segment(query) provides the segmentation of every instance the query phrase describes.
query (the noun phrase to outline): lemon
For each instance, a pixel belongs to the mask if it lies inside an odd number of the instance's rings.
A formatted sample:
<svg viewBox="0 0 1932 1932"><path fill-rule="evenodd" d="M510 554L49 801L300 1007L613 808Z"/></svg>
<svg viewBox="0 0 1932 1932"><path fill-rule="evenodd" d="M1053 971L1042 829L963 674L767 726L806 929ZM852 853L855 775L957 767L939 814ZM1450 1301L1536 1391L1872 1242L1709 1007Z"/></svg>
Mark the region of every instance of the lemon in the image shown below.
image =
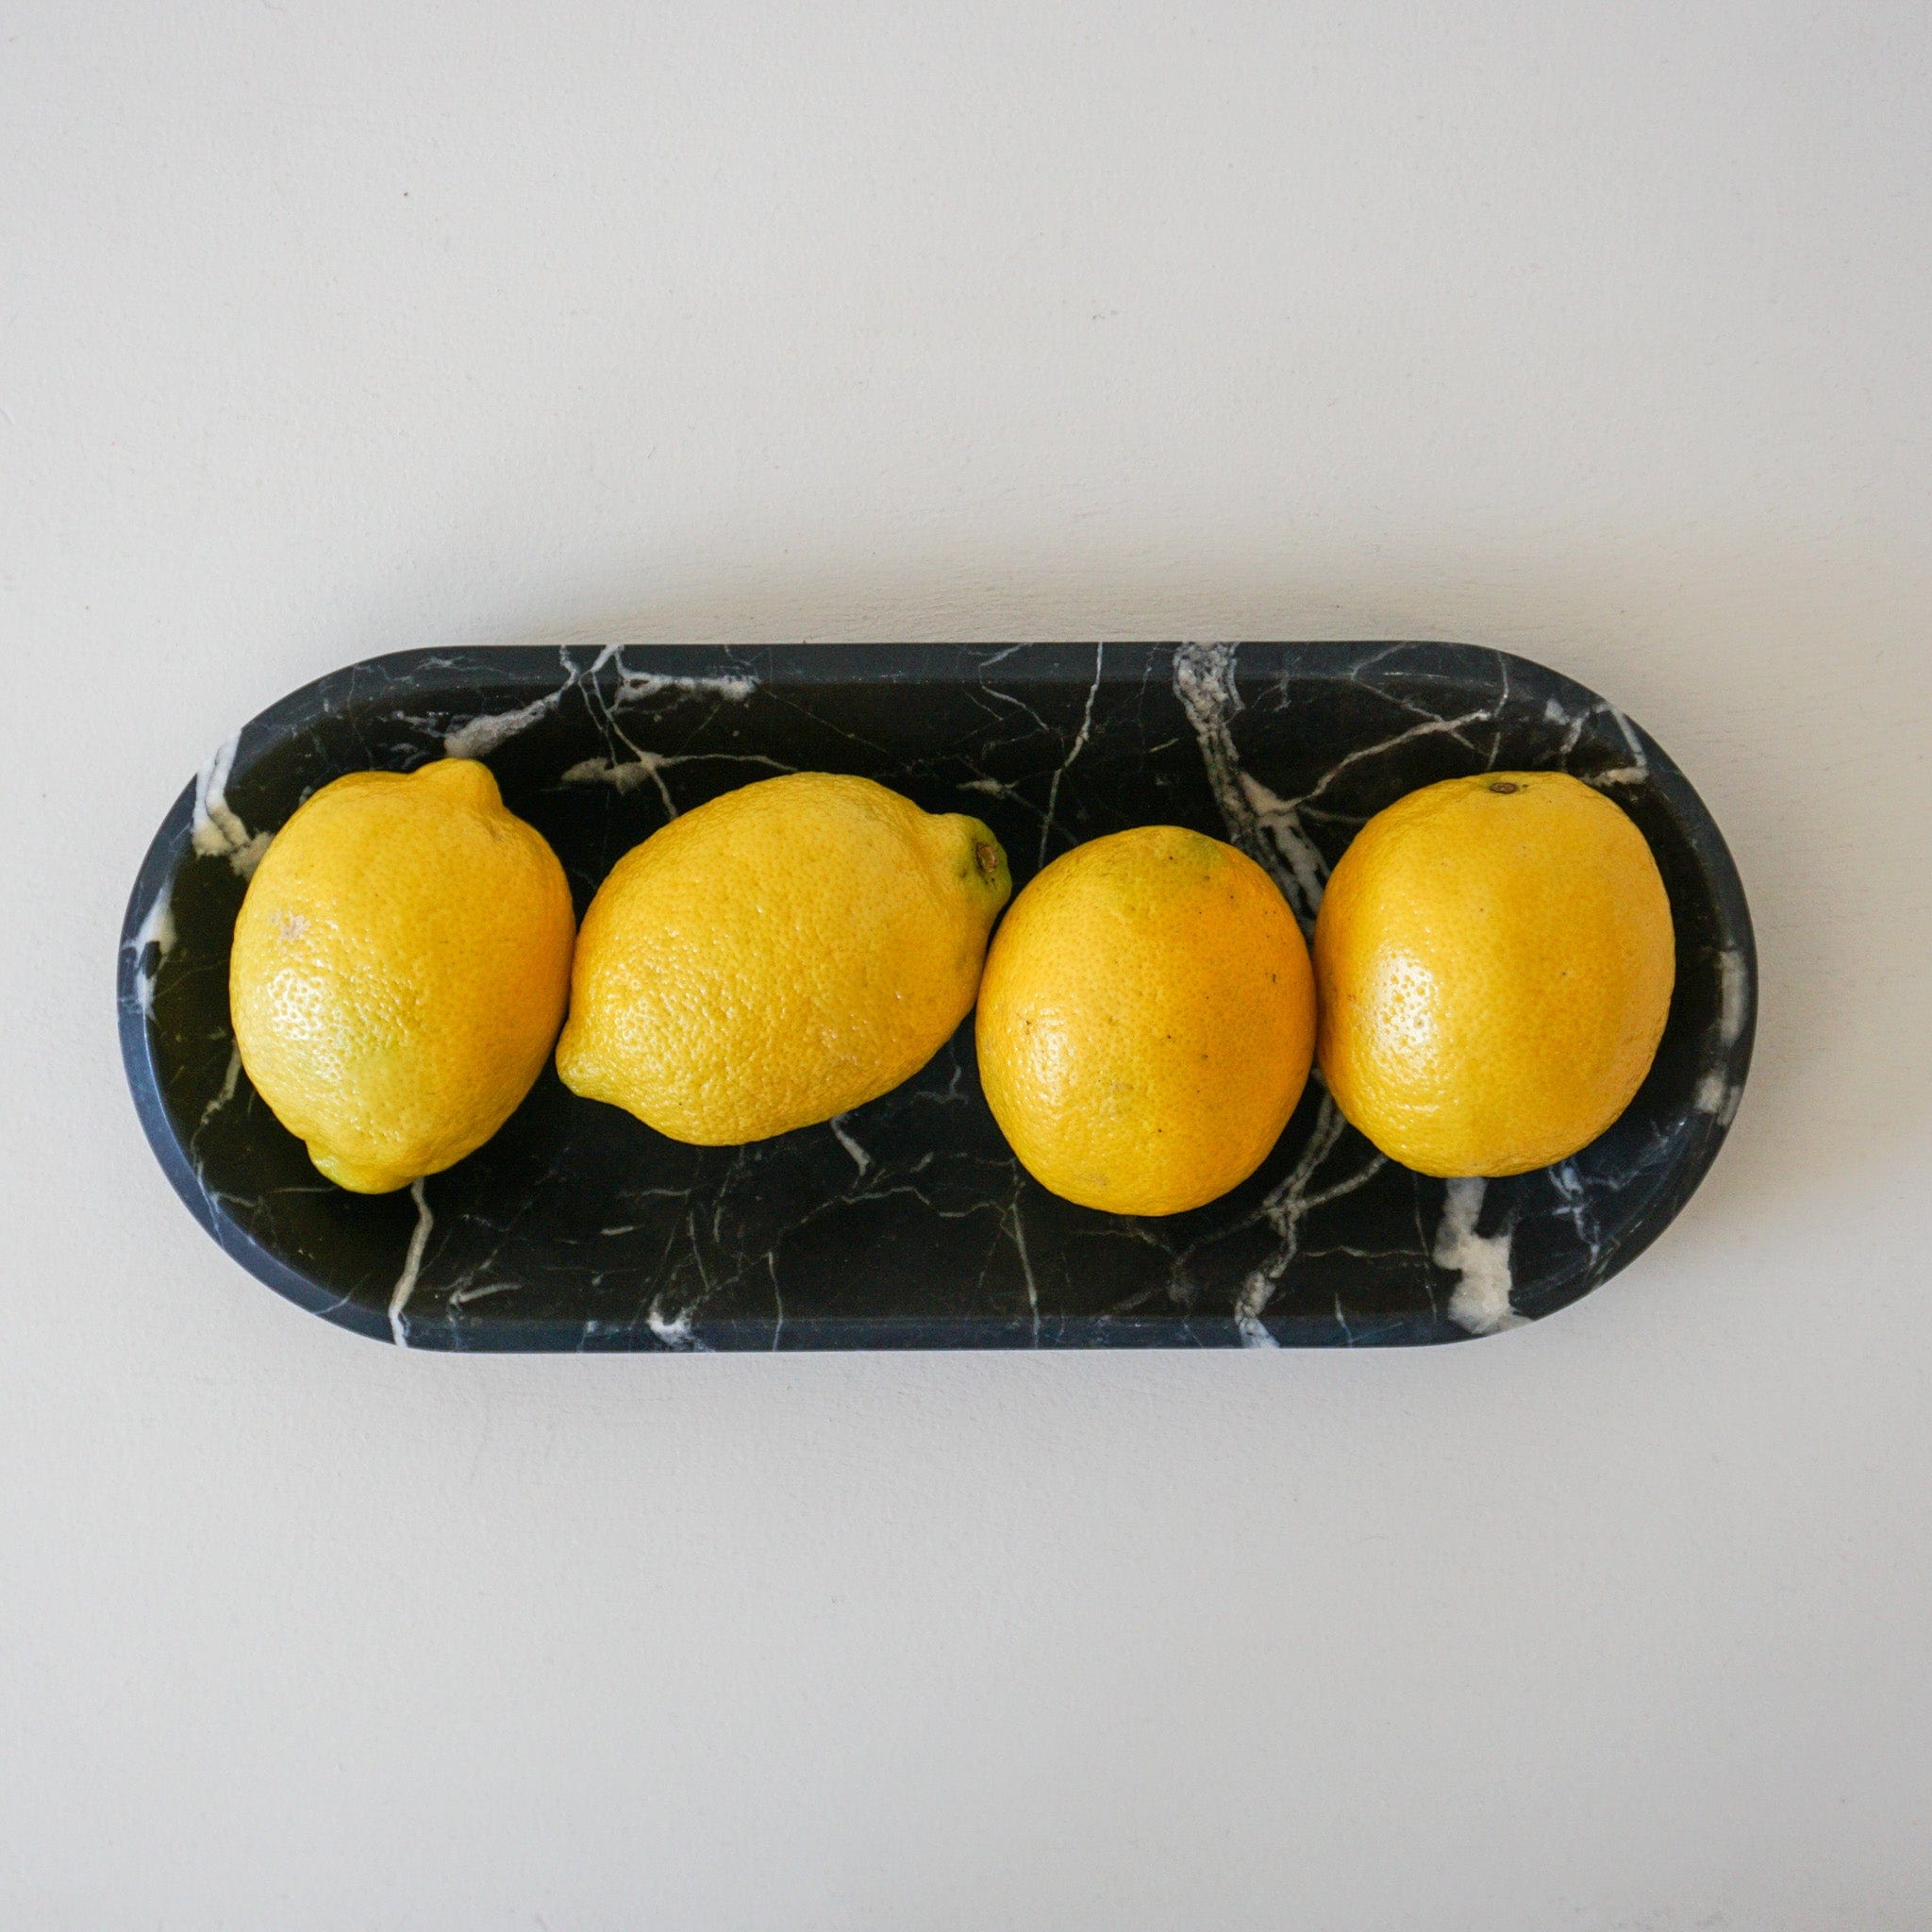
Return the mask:
<svg viewBox="0 0 1932 1932"><path fill-rule="evenodd" d="M1265 1159L1294 1108L1309 1071L1314 1021L1312 974L1304 940L1276 886L1254 861L1225 843L1179 827L1148 826L1092 841L1056 859L1022 891L993 941L981 991L976 1029L981 1081L995 1118L1024 1166L1048 1190L1080 1205L1124 1214L1167 1215L1203 1205L1241 1182Z"/></svg>
<svg viewBox="0 0 1932 1932"><path fill-rule="evenodd" d="M1331 1093L1346 1119L1392 1159L1434 1176L1502 1176L1563 1160L1607 1128L1630 1103L1652 1062L1666 1022L1674 976L1673 923L1664 886L1642 833L1614 802L1565 774L1514 772L1450 780L1412 792L1367 823L1334 869L1319 913L1314 950L1321 1006L1318 1058Z"/></svg>
<svg viewBox="0 0 1932 1932"><path fill-rule="evenodd" d="M323 1174L355 1192L386 1192L449 1167L487 1141L517 1107L541 1071L565 1009L574 929L571 897L561 867L542 836L505 808L492 774L475 760L442 759L408 774L370 772L345 775L314 793L275 835L252 879L236 924L229 977L231 1012L242 1067L277 1119L305 1142Z"/></svg>
<svg viewBox="0 0 1932 1932"><path fill-rule="evenodd" d="M725 794L675 819L619 860L587 911L574 969L571 1012L557 1052L559 1074L575 1093L618 1105L674 1140L707 1145L745 1143L829 1119L890 1091L926 1064L974 1006L990 928L1011 891L1005 855L988 827L971 816L928 814L896 792L862 777L807 773L765 780Z"/></svg>

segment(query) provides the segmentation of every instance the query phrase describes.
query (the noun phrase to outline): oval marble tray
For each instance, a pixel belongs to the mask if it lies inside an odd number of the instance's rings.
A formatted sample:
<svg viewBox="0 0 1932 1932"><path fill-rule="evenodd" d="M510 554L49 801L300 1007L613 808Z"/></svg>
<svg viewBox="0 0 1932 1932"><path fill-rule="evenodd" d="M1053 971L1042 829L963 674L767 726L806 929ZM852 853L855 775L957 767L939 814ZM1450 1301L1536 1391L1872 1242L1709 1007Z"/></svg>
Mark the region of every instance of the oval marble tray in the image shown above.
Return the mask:
<svg viewBox="0 0 1932 1932"><path fill-rule="evenodd" d="M1723 838L1685 777L1644 732L1592 692L1526 659L1457 644L1385 643L522 649L402 653L351 666L290 695L221 747L166 816L135 883L120 954L120 1036L134 1097L155 1153L192 1212L233 1258L298 1304L362 1334L436 1348L585 1350L893 1347L1414 1344L1456 1340L1550 1314L1627 1265L1672 1220L1712 1162L1737 1108L1753 1044L1757 969L1747 905ZM1262 1171L1219 1203L1166 1221L1107 1216L1058 1201L1017 1170L978 1091L969 1022L921 1076L833 1124L741 1149L689 1149L544 1077L498 1137L460 1165L392 1197L356 1197L325 1182L251 1090L232 1042L225 985L233 918L266 839L313 789L353 768L406 769L445 753L485 758L512 807L551 839L582 908L614 860L675 811L774 771L824 768L875 776L934 810L973 809L1006 843L1017 886L1069 845L1140 823L1176 822L1228 839L1268 867L1306 925L1330 866L1369 814L1423 783L1491 768L1564 768L1607 791L1641 825L1660 864L1677 923L1677 991L1656 1067L1623 1120L1573 1160L1507 1181L1430 1181L1386 1161L1341 1120L1316 1080Z"/></svg>

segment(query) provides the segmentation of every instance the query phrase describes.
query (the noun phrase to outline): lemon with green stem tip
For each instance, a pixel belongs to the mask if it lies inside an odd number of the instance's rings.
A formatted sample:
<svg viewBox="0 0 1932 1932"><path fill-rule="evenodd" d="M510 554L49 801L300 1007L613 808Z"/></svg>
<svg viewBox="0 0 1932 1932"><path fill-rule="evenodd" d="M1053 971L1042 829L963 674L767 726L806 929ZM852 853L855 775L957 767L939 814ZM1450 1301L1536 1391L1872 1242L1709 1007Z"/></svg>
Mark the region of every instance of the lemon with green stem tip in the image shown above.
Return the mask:
<svg viewBox="0 0 1932 1932"><path fill-rule="evenodd" d="M620 859L588 908L575 956L571 1009L556 1056L561 1079L577 1094L621 1107L674 1140L706 1145L746 1143L828 1120L890 1091L932 1059L974 1004L989 933L1011 889L1005 854L987 825L970 815L927 813L901 794L864 777L807 772L761 781L720 796L675 819Z"/></svg>

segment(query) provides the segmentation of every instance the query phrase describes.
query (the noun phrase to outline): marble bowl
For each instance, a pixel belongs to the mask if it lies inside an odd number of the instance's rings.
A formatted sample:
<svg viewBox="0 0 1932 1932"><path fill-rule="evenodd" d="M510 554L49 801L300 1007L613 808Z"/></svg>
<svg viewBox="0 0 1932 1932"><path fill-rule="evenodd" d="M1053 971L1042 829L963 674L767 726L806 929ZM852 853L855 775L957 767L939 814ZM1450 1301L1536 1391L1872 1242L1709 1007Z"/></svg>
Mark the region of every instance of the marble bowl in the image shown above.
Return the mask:
<svg viewBox="0 0 1932 1932"><path fill-rule="evenodd" d="M1757 967L1746 899L1723 838L1692 788L1655 741L1606 700L1530 660L1459 644L1383 643L503 649L401 653L353 665L289 695L224 744L167 814L136 879L120 953L119 1010L125 1065L150 1144L187 1207L232 1257L299 1305L362 1334L436 1348L564 1350L1419 1344L1487 1334L1555 1312L1623 1269L1667 1226L1710 1167L1737 1108L1753 1045ZM1416 786L1491 768L1565 769L1607 791L1645 831L1669 890L1677 932L1677 990L1657 1063L1625 1116L1574 1159L1509 1180L1441 1182L1389 1163L1342 1123L1317 1080L1259 1173L1208 1208L1163 1221L1110 1216L1062 1203L1019 1171L982 1099L968 1023L919 1077L838 1122L735 1150L672 1143L617 1109L571 1096L549 1071L496 1139L458 1166L391 1197L356 1197L325 1183L250 1089L229 1030L225 974L234 915L265 840L311 791L347 770L410 767L447 752L487 759L510 807L550 838L582 908L614 860L678 809L781 769L870 774L932 809L974 811L1006 843L1017 886L1071 844L1139 824L1173 822L1228 839L1268 867L1306 925L1329 869L1364 819Z"/></svg>

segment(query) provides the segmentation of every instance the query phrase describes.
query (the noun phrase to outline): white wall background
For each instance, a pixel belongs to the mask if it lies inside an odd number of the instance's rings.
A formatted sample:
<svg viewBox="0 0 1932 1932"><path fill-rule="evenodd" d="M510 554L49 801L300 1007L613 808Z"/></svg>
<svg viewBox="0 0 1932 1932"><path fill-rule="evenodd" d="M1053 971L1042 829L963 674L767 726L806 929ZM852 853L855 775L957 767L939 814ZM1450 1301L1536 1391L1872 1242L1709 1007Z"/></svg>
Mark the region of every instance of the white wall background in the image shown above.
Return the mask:
<svg viewBox="0 0 1932 1932"><path fill-rule="evenodd" d="M951 6L0 0L0 1920L38 1929L1348 1928L1348 1932L1840 1932L1932 1924L1932 772L1931 17L1921 5ZM1726 828L1753 895L1765 967L1759 1061L1729 1151L1672 1234L1624 1278L1558 1320L1473 1347L1363 1356L444 1360L377 1349L295 1311L225 1261L169 1194L125 1099L110 1020L114 939L150 831L208 747L291 686L376 650L453 641L1092 636L1458 636L1537 655L1623 701L1684 763Z"/></svg>

